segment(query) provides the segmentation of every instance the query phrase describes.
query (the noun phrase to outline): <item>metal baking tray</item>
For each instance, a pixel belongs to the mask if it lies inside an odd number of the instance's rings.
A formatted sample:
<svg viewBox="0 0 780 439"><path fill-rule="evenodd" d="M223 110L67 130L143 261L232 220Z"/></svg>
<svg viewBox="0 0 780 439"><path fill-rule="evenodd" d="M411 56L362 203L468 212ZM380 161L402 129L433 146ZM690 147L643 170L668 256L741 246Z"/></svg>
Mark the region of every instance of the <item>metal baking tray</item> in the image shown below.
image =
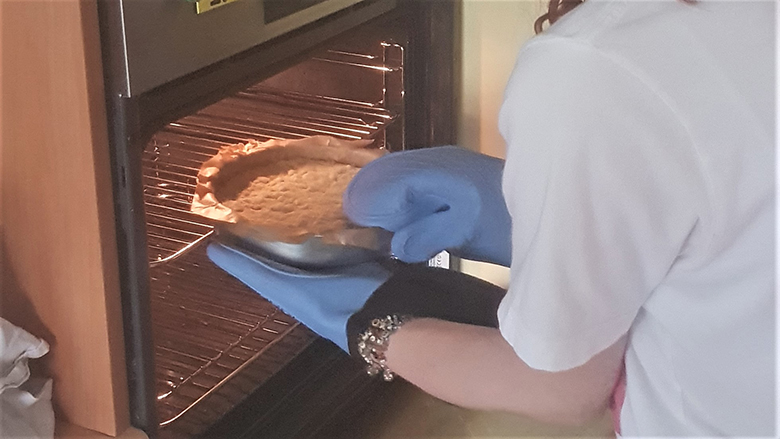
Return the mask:
<svg viewBox="0 0 780 439"><path fill-rule="evenodd" d="M228 246L240 249L251 254L257 255L261 259L268 259L292 267L307 270L326 269L360 264L366 262L391 258L390 244L392 233L380 228L369 228L359 227L347 228L321 235L307 235L294 240L278 236L260 226L239 221L235 223L220 223L215 226L215 240Z"/></svg>

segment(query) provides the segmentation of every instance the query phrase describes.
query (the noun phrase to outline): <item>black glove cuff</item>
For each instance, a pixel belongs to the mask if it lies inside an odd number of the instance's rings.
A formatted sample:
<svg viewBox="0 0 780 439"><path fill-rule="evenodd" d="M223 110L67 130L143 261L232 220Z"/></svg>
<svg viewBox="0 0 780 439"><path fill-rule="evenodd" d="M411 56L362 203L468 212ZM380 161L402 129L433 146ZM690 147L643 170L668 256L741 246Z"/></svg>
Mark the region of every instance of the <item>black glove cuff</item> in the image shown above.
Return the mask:
<svg viewBox="0 0 780 439"><path fill-rule="evenodd" d="M357 342L360 334L370 326L373 319L393 315L414 318L430 317L453 322L490 327L498 327L497 309L506 291L498 286L459 272L420 265L409 265L400 263L391 278L378 288L366 302L361 310L352 315L347 322L347 335L350 354L357 359L361 358L357 348Z"/></svg>

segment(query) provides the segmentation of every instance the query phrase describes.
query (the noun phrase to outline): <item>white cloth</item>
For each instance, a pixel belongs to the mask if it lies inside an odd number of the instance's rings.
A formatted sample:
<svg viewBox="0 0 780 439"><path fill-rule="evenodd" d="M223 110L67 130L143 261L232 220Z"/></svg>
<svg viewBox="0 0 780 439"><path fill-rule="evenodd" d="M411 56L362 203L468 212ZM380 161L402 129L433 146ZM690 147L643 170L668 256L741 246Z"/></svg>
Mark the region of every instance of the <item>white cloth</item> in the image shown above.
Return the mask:
<svg viewBox="0 0 780 439"><path fill-rule="evenodd" d="M509 290L499 309L500 330L519 356L533 368L556 371L581 365L630 330L626 359L627 385L620 425L624 436L757 435L774 436L775 395L774 228L774 2L682 1L627 1L589 0L523 47L507 88L498 124L508 146L503 189L512 220L512 264Z"/></svg>
<svg viewBox="0 0 780 439"><path fill-rule="evenodd" d="M52 438L54 433L54 415L51 401L52 391L51 379L31 378L27 360L41 357L50 350L46 342L13 325L5 319L0 318L0 438Z"/></svg>

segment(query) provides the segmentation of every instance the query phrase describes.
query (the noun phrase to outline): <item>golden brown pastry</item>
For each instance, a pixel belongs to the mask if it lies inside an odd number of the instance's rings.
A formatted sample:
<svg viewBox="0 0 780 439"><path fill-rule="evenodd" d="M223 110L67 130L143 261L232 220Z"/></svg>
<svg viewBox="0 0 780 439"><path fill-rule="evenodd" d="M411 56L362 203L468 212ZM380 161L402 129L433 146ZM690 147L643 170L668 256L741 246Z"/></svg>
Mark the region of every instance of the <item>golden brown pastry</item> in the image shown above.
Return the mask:
<svg viewBox="0 0 780 439"><path fill-rule="evenodd" d="M310 234L317 235L345 228L348 223L342 212L341 201L343 192L360 167L382 155L385 151L364 148L371 140L346 141L327 136L317 136L296 140L273 140L261 143L256 141L227 146L203 164L199 173L196 191L191 210L213 219L231 222L250 222L285 236L293 237Z"/></svg>

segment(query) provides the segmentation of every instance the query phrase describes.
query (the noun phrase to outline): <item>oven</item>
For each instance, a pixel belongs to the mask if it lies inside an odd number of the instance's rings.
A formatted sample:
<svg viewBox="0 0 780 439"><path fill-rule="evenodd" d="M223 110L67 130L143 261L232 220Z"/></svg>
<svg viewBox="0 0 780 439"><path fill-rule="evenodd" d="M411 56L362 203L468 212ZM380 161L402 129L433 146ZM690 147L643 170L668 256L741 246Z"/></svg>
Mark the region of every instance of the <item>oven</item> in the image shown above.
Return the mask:
<svg viewBox="0 0 780 439"><path fill-rule="evenodd" d="M107 0L98 3L105 74L117 236L132 424L153 437L312 437L340 430L381 394L383 383L368 378L358 363L213 265L204 254L215 223L189 212L199 165L225 145L253 139L296 138L324 134L346 139L374 138L374 146L392 151L454 143L454 126L457 36L453 30L458 11L455 1L365 0L159 0Z"/></svg>

